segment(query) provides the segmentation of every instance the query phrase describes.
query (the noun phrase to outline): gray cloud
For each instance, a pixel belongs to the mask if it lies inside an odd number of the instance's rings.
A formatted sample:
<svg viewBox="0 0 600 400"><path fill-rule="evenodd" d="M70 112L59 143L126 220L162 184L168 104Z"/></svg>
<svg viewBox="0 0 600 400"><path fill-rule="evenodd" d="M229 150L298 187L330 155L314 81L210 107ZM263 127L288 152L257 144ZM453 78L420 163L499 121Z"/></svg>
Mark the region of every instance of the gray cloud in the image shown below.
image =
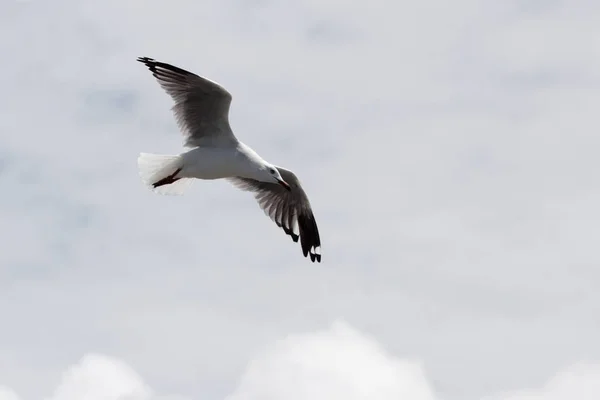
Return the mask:
<svg viewBox="0 0 600 400"><path fill-rule="evenodd" d="M111 354L129 364L157 391L220 400L232 392L247 363L266 345L292 332L317 332L339 318L375 338L394 359L418 358L442 398L465 400L526 387L541 387L548 377L582 360L597 362L600 357L599 282L596 239L599 199L596 114L599 60L593 40L597 37L596 2L531 2L429 1L406 4L381 0L364 4L333 1L194 2L106 1L54 1L4 2L0 4L0 48L9 60L0 65L0 178L2 182L0 248L0 381L26 400L39 399L53 391L64 369L91 352ZM226 86L234 94L231 119L237 135L268 159L297 171L310 196L323 236L323 265L307 265L296 247L260 211L253 200L222 182L197 182L182 199L156 197L140 184L135 164L139 151L179 152L181 140L169 109L171 102L134 58L151 56L198 72Z"/></svg>

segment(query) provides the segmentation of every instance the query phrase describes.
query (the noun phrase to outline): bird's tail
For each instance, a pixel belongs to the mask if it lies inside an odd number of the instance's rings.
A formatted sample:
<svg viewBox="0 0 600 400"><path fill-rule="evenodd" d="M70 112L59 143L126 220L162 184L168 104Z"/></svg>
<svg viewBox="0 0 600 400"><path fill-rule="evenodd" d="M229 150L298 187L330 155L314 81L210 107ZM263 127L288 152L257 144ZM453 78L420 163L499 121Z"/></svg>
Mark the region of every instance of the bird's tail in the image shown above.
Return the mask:
<svg viewBox="0 0 600 400"><path fill-rule="evenodd" d="M141 153L138 158L138 170L143 183L156 193L168 195L182 195L185 191L191 181L191 178L182 178L177 176L183 166L183 161L181 156L177 155L164 155Z"/></svg>

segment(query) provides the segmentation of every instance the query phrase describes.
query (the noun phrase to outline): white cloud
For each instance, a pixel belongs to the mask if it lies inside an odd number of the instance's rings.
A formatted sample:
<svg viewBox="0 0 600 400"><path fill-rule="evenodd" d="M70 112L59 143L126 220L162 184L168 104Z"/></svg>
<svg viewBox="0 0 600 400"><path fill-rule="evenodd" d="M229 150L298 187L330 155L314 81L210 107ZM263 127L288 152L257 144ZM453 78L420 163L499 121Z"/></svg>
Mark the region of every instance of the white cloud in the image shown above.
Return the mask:
<svg viewBox="0 0 600 400"><path fill-rule="evenodd" d="M88 353L78 363L70 367L64 372L58 385L51 397L44 397L44 400L187 400L184 396L172 395L162 396L155 393L146 385L142 379L131 367L121 360L97 353ZM0 386L0 400L21 400L13 390Z"/></svg>
<svg viewBox="0 0 600 400"><path fill-rule="evenodd" d="M64 373L60 384L54 393L48 400L150 400L151 392L136 372L122 361L99 354L88 354L76 365L71 367Z"/></svg>
<svg viewBox="0 0 600 400"><path fill-rule="evenodd" d="M400 399L421 400L442 400L446 398L443 392L436 393L420 360L398 358L385 349L372 337L358 331L342 320L338 320L328 328L313 332L291 334L263 349L262 353L249 362L236 387L224 400L396 400ZM201 398L212 398L201 392L194 397L156 394L131 367L121 360L97 353L90 353L65 371L53 395L43 400L187 400ZM559 372L539 388L520 390L482 397L481 400L597 400L600 396L600 364L577 363ZM9 388L0 386L0 400L22 400Z"/></svg>
<svg viewBox="0 0 600 400"><path fill-rule="evenodd" d="M396 358L381 347L374 339L359 332L343 321L338 321L328 329L311 333L290 335L269 348L265 353L251 362L242 377L236 390L225 400L396 400L400 399L423 400L444 400L444 394L435 392L420 361ZM540 388L523 390L485 397L481 400L596 400L600 398L600 364L578 363L562 370ZM480 365L483 370L488 365Z"/></svg>
<svg viewBox="0 0 600 400"><path fill-rule="evenodd" d="M0 385L0 400L19 400L19 399L16 393L10 389L6 387L4 387Z"/></svg>
<svg viewBox="0 0 600 400"><path fill-rule="evenodd" d="M550 379L542 388L523 390L510 394L487 397L483 400L595 400L600 399L600 364L578 363L563 370Z"/></svg>
<svg viewBox="0 0 600 400"><path fill-rule="evenodd" d="M361 334L343 322L336 322L330 329L314 333L291 335L270 348L266 354L252 361L242 377L238 389L226 400L273 400L277 399L298 400L394 400L400 399L423 400L433 400L434 396L425 377L421 364L417 362L396 359L390 355L374 340Z"/></svg>

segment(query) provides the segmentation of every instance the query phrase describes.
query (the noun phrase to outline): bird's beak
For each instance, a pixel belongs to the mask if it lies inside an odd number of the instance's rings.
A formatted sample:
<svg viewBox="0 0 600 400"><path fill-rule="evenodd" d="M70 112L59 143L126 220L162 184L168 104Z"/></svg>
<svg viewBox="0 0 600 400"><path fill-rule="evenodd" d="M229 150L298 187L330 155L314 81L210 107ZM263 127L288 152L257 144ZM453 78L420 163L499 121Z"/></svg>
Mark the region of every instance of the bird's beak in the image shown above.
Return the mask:
<svg viewBox="0 0 600 400"><path fill-rule="evenodd" d="M291 191L291 188L289 184L283 180L279 180L278 178L278 183L282 186L288 191Z"/></svg>

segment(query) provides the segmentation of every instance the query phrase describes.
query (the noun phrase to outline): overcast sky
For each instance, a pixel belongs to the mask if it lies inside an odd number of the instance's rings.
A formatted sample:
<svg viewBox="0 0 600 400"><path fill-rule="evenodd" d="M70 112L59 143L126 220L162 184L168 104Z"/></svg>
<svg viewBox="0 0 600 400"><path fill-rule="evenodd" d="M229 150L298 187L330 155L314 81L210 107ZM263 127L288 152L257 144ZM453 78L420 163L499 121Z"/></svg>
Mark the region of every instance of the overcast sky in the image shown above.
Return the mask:
<svg viewBox="0 0 600 400"><path fill-rule="evenodd" d="M0 5L0 293L0 400L591 400L600 398L600 157L600 3L595 0L412 1L268 0L1 0ZM171 101L144 66L134 60L140 56L157 58L218 81L233 94L230 120L236 134L269 161L296 171L308 193L321 231L323 263L311 264L295 244L263 214L252 197L226 182L195 182L183 197L159 196L148 190L139 179L136 162L139 152L179 153L183 141L170 111Z"/></svg>

